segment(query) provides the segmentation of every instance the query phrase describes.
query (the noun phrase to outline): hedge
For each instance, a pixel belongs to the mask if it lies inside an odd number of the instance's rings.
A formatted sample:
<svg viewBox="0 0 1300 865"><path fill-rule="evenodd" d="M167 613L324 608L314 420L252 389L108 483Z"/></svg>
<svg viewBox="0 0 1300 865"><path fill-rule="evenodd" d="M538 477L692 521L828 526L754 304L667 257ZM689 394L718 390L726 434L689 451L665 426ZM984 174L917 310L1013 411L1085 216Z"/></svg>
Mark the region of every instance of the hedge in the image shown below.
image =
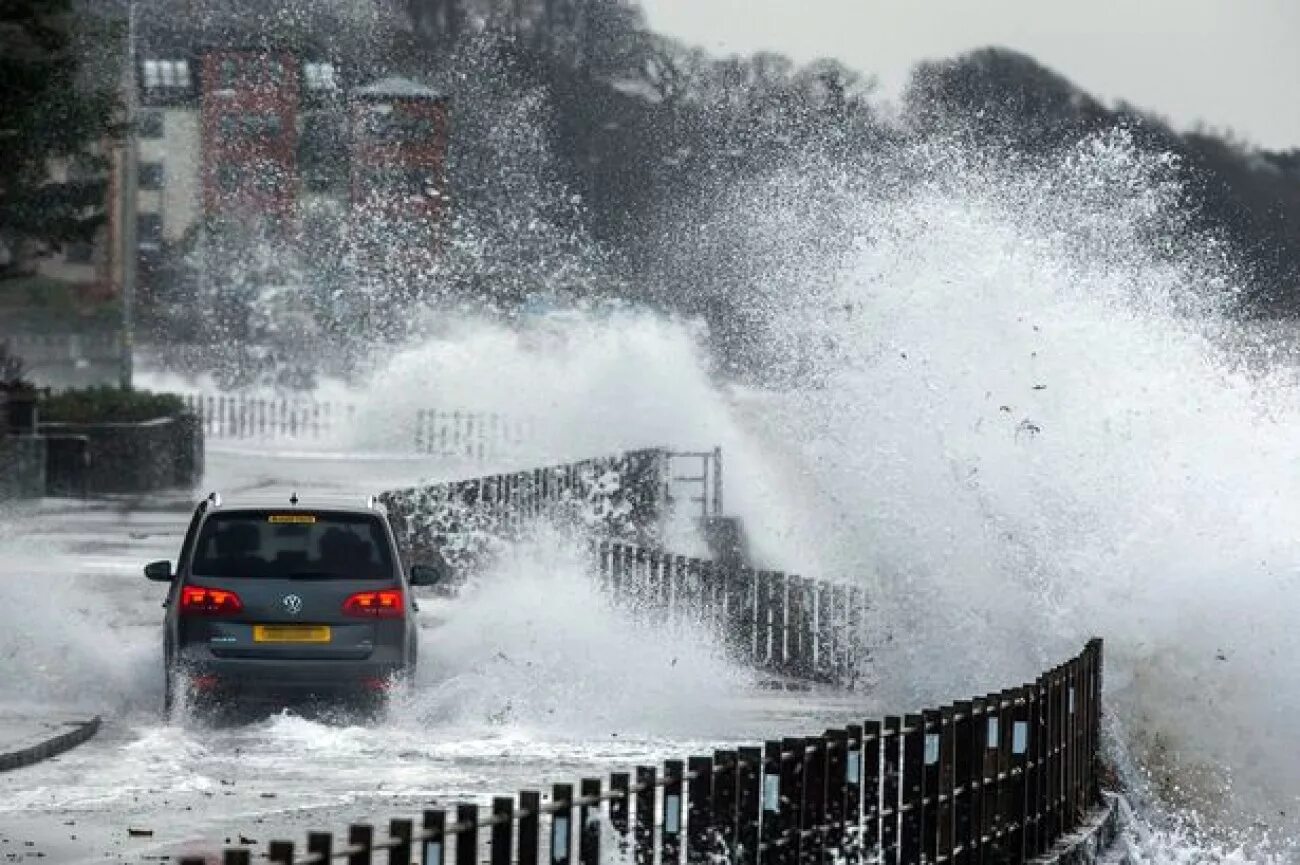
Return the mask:
<svg viewBox="0 0 1300 865"><path fill-rule="evenodd" d="M95 423L138 422L179 415L186 409L183 399L174 394L124 389L108 386L63 391L46 397L41 401L40 418L43 423Z"/></svg>

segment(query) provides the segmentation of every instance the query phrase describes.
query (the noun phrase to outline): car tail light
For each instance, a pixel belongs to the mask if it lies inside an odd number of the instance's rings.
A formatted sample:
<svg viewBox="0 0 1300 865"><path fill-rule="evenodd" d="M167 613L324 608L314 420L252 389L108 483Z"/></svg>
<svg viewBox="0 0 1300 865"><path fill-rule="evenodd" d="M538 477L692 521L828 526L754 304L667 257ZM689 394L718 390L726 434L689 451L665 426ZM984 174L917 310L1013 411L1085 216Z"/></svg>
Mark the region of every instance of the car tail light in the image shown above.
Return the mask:
<svg viewBox="0 0 1300 865"><path fill-rule="evenodd" d="M195 586L185 586L182 590L180 605L180 613L186 615L216 615L240 613L243 609L243 604L238 595L232 591Z"/></svg>
<svg viewBox="0 0 1300 865"><path fill-rule="evenodd" d="M356 593L348 597L343 604L343 613L350 616L384 618L402 618L405 612L403 593L399 590L381 590Z"/></svg>
<svg viewBox="0 0 1300 865"><path fill-rule="evenodd" d="M220 681L219 677L213 674L195 674L190 679L190 684L193 689L206 692L214 690L220 685Z"/></svg>
<svg viewBox="0 0 1300 865"><path fill-rule="evenodd" d="M392 683L391 679L384 677L366 677L361 680L361 686L364 690L372 692L383 692L389 690Z"/></svg>

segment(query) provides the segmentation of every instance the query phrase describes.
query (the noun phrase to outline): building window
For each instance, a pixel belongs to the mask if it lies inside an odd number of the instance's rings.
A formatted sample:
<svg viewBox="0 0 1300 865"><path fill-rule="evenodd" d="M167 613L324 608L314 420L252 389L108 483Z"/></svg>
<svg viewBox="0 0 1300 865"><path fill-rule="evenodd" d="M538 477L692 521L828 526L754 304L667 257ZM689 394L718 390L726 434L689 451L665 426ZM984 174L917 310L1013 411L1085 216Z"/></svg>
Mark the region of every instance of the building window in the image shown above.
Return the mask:
<svg viewBox="0 0 1300 865"><path fill-rule="evenodd" d="M65 255L66 262L72 264L89 264L93 263L94 257L94 244L89 242L75 242L67 245Z"/></svg>
<svg viewBox="0 0 1300 865"><path fill-rule="evenodd" d="M217 166L216 175L217 186L223 193L233 193L241 186L241 172L239 166L231 163L222 163Z"/></svg>
<svg viewBox="0 0 1300 865"><path fill-rule="evenodd" d="M143 111L137 118L137 128L139 136L146 139L158 139L164 136L164 118L163 111Z"/></svg>
<svg viewBox="0 0 1300 865"><path fill-rule="evenodd" d="M278 114L256 114L244 116L244 128L247 134L254 137L265 138L279 137L283 132L283 120Z"/></svg>
<svg viewBox="0 0 1300 865"><path fill-rule="evenodd" d="M139 167L139 188L143 190L161 190L165 182L165 172L163 163L157 162L142 162Z"/></svg>
<svg viewBox="0 0 1300 865"><path fill-rule="evenodd" d="M402 114L391 109L386 111L376 111L368 115L366 121L366 133L377 140L391 142L427 142L433 139L435 130L433 121L429 118Z"/></svg>
<svg viewBox="0 0 1300 865"><path fill-rule="evenodd" d="M253 185L258 192L269 195L277 193L282 185L281 181L283 173L279 167L273 164L261 164L255 168L253 176Z"/></svg>
<svg viewBox="0 0 1300 865"><path fill-rule="evenodd" d="M257 138L274 138L284 134L284 122L279 114L223 114L219 121L219 130L222 137L231 138L241 135Z"/></svg>
<svg viewBox="0 0 1300 865"><path fill-rule="evenodd" d="M422 168L411 168L399 166L373 166L364 173L364 184L370 192L387 196L437 196L435 175L431 170Z"/></svg>
<svg viewBox="0 0 1300 865"><path fill-rule="evenodd" d="M224 89L234 88L236 84L238 76L238 63L232 58L228 58L221 61L219 75L220 86Z"/></svg>
<svg viewBox="0 0 1300 865"><path fill-rule="evenodd" d="M161 248L162 238L162 215L157 213L143 213L138 215L137 222L137 236L138 248L143 251L157 251Z"/></svg>
<svg viewBox="0 0 1300 865"><path fill-rule="evenodd" d="M143 79L146 90L160 90L164 89L179 90L190 88L191 84L189 65L188 60L168 60L148 59L143 62Z"/></svg>
<svg viewBox="0 0 1300 865"><path fill-rule="evenodd" d="M334 65L330 63L306 63L303 68L305 82L308 89L314 91L333 91L338 89Z"/></svg>

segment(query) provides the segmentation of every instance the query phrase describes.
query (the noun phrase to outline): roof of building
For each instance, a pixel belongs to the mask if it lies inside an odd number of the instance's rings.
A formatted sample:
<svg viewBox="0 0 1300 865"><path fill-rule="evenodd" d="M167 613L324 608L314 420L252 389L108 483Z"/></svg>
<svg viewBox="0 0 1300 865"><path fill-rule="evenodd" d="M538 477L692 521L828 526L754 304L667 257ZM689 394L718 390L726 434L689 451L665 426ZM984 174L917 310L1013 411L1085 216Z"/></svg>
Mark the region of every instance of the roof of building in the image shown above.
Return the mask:
<svg viewBox="0 0 1300 865"><path fill-rule="evenodd" d="M436 99L446 98L444 94L410 79L398 77L388 77L356 89L354 95L365 97L392 98Z"/></svg>

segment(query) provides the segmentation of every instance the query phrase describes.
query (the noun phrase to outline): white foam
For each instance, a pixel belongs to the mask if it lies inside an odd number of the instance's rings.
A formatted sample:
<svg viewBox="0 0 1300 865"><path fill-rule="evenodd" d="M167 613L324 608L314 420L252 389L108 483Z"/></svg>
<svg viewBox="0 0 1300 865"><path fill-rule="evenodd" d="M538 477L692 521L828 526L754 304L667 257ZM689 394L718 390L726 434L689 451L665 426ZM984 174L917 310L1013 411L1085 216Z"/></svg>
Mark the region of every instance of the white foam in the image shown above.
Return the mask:
<svg viewBox="0 0 1300 865"><path fill-rule="evenodd" d="M1171 778L1158 800L1173 809L1194 803L1218 825L1245 826L1257 819L1293 832L1300 786L1300 728L1289 721L1300 707L1300 592L1300 437L1300 401L1292 370L1272 369L1264 356L1247 372L1238 347L1262 341L1229 316L1239 277L1221 245L1193 228L1165 156L1143 154L1117 133L1090 142L1056 163L1033 168L934 144L854 177L852 169L805 170L738 193L704 230L736 234L739 248L784 261L734 300L762 313L753 344L776 348L764 357L777 391L748 396L746 418L762 430L766 462L738 470L792 480L787 545L814 568L867 582L878 600L877 676L887 705L923 705L1021 681L1098 635L1107 638L1108 698L1142 770ZM801 385L789 386L791 368L803 370ZM770 509L754 522L780 520Z"/></svg>

